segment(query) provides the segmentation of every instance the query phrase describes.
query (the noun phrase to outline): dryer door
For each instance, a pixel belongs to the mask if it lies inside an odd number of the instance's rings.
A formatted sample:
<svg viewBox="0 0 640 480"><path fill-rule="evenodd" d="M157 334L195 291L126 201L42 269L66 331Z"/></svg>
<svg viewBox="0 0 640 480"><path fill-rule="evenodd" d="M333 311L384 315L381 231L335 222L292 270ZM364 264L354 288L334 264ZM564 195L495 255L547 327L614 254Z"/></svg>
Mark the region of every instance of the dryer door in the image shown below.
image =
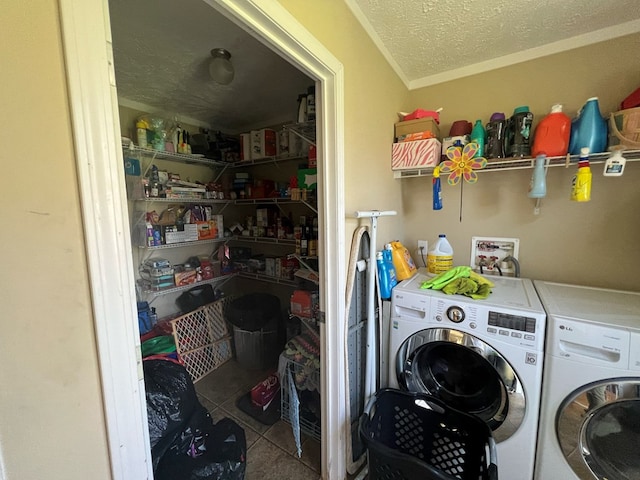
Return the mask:
<svg viewBox="0 0 640 480"><path fill-rule="evenodd" d="M396 359L396 371L399 385L407 390L427 393L441 399L448 405L459 410L473 414L481 418L491 427L496 442L502 441L513 435L523 421L526 405L522 384L512 367L501 354L479 338L455 329L435 328L420 331L408 338L400 347Z"/></svg>
<svg viewBox="0 0 640 480"><path fill-rule="evenodd" d="M564 456L571 467L581 479L606 479L629 480L640 478L640 456L637 449L640 444L640 378L630 378L611 379L584 386L570 394L561 405L556 420L556 434Z"/></svg>

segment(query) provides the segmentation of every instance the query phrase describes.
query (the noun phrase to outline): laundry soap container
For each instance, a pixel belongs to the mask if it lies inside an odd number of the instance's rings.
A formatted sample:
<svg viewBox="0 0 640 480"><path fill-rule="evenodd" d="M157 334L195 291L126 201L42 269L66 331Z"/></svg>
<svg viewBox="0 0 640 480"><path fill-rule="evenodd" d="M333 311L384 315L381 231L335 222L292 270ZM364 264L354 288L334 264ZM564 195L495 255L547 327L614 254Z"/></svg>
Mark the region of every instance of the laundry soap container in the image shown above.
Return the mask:
<svg viewBox="0 0 640 480"><path fill-rule="evenodd" d="M608 131L607 124L600 112L598 100L598 97L592 97L587 100L585 104L578 113L577 117L572 120L569 148L569 152L573 155L577 155L581 154L583 148L588 148L591 154L604 152L607 145Z"/></svg>
<svg viewBox="0 0 640 480"><path fill-rule="evenodd" d="M275 366L283 346L279 333L280 329L281 309L279 298L273 295L262 293L251 293L243 296L231 302L227 310L227 319L233 326L234 343L237 361L242 367L252 370L264 369Z"/></svg>
<svg viewBox="0 0 640 480"><path fill-rule="evenodd" d="M440 234L438 240L434 243L434 247L427 253L427 269L429 273L438 274L447 271L453 267L453 249L447 239L445 234Z"/></svg>
<svg viewBox="0 0 640 480"><path fill-rule="evenodd" d="M544 155L548 157L567 155L571 131L571 118L563 112L561 103L553 105L549 114L542 119L536 128L531 152L533 156Z"/></svg>
<svg viewBox="0 0 640 480"><path fill-rule="evenodd" d="M417 269L413 260L408 250L398 241L393 241L388 244L392 252L392 258L396 273L396 277L397 281L401 281L411 277L416 273Z"/></svg>

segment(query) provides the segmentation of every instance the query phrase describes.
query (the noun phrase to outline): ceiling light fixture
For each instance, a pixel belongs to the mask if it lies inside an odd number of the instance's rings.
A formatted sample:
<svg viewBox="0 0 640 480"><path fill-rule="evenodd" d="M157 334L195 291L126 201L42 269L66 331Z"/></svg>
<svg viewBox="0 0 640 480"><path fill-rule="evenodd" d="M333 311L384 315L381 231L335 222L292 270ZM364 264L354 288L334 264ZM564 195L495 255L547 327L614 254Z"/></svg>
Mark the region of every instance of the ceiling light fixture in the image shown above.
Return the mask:
<svg viewBox="0 0 640 480"><path fill-rule="evenodd" d="M218 83L224 85L230 84L234 77L234 69L232 63L230 62L231 54L226 49L220 48L216 48L211 50L212 59L209 64L209 73L212 79Z"/></svg>

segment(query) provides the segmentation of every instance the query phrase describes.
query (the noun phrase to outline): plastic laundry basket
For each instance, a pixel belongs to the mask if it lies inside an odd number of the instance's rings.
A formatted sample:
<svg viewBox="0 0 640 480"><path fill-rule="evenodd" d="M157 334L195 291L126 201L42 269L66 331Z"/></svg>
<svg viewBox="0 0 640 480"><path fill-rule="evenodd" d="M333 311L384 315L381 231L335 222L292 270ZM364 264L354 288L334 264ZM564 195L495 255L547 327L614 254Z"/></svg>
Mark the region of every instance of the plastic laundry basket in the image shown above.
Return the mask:
<svg viewBox="0 0 640 480"><path fill-rule="evenodd" d="M495 442L487 424L475 416L452 409L439 400L427 394L406 392L392 389L385 389L378 392L370 399L360 420L359 429L360 435L368 450L369 480L389 480L401 479L412 480L497 480L498 476Z"/></svg>

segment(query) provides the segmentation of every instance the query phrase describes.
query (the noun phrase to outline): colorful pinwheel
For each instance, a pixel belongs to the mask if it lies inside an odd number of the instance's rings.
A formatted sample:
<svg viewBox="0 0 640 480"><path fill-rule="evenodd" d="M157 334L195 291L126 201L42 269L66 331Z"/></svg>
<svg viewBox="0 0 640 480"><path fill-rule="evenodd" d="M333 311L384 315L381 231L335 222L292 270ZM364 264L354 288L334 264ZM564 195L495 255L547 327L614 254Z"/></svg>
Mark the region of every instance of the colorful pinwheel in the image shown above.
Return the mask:
<svg viewBox="0 0 640 480"><path fill-rule="evenodd" d="M472 142L465 145L463 149L455 146L449 147L446 152L447 159L440 164L440 173L449 173L447 181L449 185L455 186L459 183L462 176L467 183L473 183L477 182L478 177L475 171L484 168L488 161L483 157L479 157L473 158L479 148L477 143Z"/></svg>

